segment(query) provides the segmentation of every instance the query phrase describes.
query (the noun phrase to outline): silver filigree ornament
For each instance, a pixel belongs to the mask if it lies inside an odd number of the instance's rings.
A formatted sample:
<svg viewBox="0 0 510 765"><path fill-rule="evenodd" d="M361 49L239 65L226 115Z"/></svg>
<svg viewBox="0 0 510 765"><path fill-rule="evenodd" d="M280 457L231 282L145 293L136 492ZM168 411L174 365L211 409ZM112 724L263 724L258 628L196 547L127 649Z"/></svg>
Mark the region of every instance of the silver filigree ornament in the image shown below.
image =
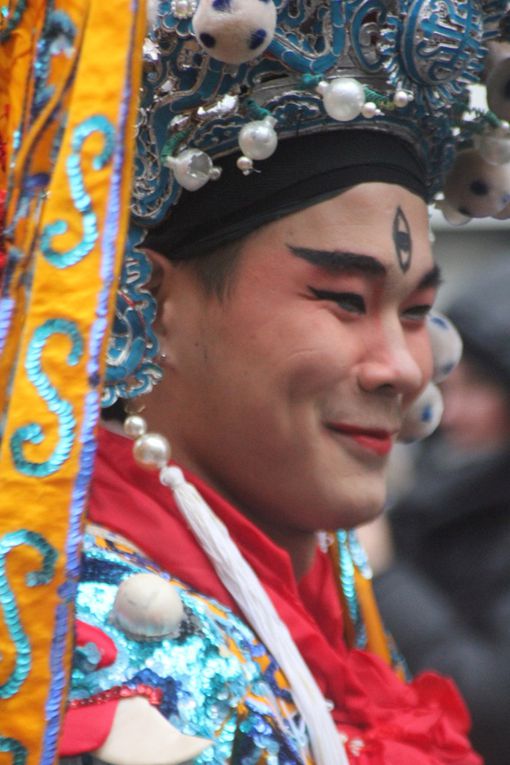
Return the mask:
<svg viewBox="0 0 510 765"><path fill-rule="evenodd" d="M467 85L478 80L486 50L484 43L487 37L484 27L484 18L479 5L471 0L406 0L401 6L400 15L388 14L385 27L382 31L380 48L383 55L383 63L391 83L398 89L402 88L412 92L423 115L440 111L462 94Z"/></svg>
<svg viewBox="0 0 510 765"><path fill-rule="evenodd" d="M117 295L113 326L107 353L107 360L102 404L105 408L112 405L119 399L131 399L150 391L162 376L162 370L154 360L158 354L159 346L153 327L157 309L156 301L146 287L151 275L152 267L146 254L136 248L143 236L143 232L135 226L131 227Z"/></svg>

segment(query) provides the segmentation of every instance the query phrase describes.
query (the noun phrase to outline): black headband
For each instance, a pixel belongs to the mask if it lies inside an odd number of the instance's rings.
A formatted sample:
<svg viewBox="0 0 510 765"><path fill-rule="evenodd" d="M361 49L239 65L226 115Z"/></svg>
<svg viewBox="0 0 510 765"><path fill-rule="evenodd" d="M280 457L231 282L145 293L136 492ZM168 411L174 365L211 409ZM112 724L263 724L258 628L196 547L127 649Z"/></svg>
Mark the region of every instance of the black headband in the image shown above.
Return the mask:
<svg viewBox="0 0 510 765"><path fill-rule="evenodd" d="M351 187L364 182L383 182L397 184L427 200L424 168L409 145L391 134L375 131L347 130L301 136L282 141L271 158L259 163L260 171L244 176L236 166L237 155L230 155L215 162L223 169L220 181L211 181L196 192L183 191L179 202L165 221L148 233L144 244L173 260L183 260L212 250L220 245L241 238L262 225L334 196Z"/></svg>

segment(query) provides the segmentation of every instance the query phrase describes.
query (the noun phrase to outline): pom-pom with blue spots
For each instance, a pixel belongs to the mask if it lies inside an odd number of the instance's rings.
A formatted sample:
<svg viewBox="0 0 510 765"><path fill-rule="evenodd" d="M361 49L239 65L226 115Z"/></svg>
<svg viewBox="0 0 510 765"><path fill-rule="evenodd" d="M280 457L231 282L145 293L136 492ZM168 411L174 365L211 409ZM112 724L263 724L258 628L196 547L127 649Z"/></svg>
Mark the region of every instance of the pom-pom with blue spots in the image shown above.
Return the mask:
<svg viewBox="0 0 510 765"><path fill-rule="evenodd" d="M462 355L462 341L460 336L455 327L449 319L439 312L433 311L428 315L428 330L431 343L434 367L432 377L433 381L437 383L443 381L453 370L459 362Z"/></svg>
<svg viewBox="0 0 510 765"><path fill-rule="evenodd" d="M225 63L237 65L258 57L269 45L273 38L276 25L276 10L273 0L201 0L198 8L193 17L193 31L198 41L211 57Z"/></svg>
<svg viewBox="0 0 510 765"><path fill-rule="evenodd" d="M476 149L470 149L459 152L453 166L446 179L444 187L444 196L447 207L467 218L482 218L496 215L510 204L510 161L500 165L489 164Z"/></svg>
<svg viewBox="0 0 510 765"><path fill-rule="evenodd" d="M409 443L425 439L434 432L440 423L444 407L441 393L438 387L433 383L429 383L419 397L415 400L406 414L404 420L402 427L399 433L398 440L405 443Z"/></svg>

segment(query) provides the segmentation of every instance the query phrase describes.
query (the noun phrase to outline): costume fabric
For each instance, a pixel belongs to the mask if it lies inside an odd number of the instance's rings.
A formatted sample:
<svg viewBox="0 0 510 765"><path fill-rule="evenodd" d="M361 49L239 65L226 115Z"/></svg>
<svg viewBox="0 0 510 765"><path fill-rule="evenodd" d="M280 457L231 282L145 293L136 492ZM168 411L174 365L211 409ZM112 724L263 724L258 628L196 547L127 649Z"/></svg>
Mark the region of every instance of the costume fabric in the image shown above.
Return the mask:
<svg viewBox="0 0 510 765"><path fill-rule="evenodd" d="M346 749L353 763L364 765L423 765L480 765L480 760L465 739L470 719L453 683L430 672L405 685L379 657L357 649L348 649L343 638L342 615L337 594L335 576L329 557L318 549L313 565L298 584L295 578L288 555L235 509L197 479L187 475L229 530L232 537L259 577L327 699L332 700L334 720L347 740ZM85 557L82 594L78 596L78 620L120 641L115 628L108 622L104 598L98 594L102 582L114 583L140 569L160 568L173 576L181 592L192 592L209 607L218 600L222 614L223 633L217 631L216 640L228 642L229 630L244 634L245 645L257 642L215 573L212 566L174 506L170 492L159 483L158 477L139 468L132 459L129 440L106 431L101 433L98 462L92 487L89 517L92 522L113 531L136 544L153 562L127 557L131 554L110 546L106 553L93 545ZM119 672L115 662L98 683L91 679L84 683L82 669L76 664L71 700L81 699L68 716L65 734L65 754L79 754L99 746L97 728L92 724L93 737L88 743L84 734L84 714L101 719L100 705L93 712L99 689L107 690L109 671L112 678L111 685L134 688L132 665ZM171 657L179 652L179 639L162 641ZM179 728L179 715L169 707L159 709ZM194 721L186 720L185 733L204 735ZM236 763L245 761L232 747L225 759ZM206 751L200 761L224 761L224 747L219 760ZM137 656L136 677L141 678L140 650L133 648ZM96 588L97 610L90 603L90 587ZM278 736L265 749L279 751ZM155 667L152 642L148 666ZM146 672L143 685L154 683ZM102 736L107 736L108 725L102 724ZM243 716L244 729L251 727ZM219 728L212 737L222 737ZM241 701L235 709L240 716Z"/></svg>
<svg viewBox="0 0 510 765"><path fill-rule="evenodd" d="M375 580L375 589L384 620L393 633L413 672L432 668L455 677L473 717L472 740L488 765L501 765L510 761L510 733L508 724L510 705L510 518L509 510L510 472L510 450L487 455L455 467L445 462L445 454L436 450L426 460L424 455L414 491L402 499L389 515L395 544L396 564Z"/></svg>

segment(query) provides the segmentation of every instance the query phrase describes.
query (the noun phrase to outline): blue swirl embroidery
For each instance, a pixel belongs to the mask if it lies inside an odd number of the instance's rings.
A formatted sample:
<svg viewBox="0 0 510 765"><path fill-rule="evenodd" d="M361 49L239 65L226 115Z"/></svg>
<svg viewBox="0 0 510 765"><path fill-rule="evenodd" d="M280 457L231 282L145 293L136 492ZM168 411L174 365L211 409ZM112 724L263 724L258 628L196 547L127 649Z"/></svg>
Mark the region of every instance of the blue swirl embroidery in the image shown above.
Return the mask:
<svg viewBox="0 0 510 765"><path fill-rule="evenodd" d="M99 115L93 115L77 126L75 129L71 144L72 150L67 160L67 170L72 198L77 211L81 214L83 225L83 238L79 243L65 252L61 252L53 247L53 237L67 233L69 224L64 220L60 219L46 225L41 235L40 247L42 252L49 262L60 269L75 265L93 250L98 237L97 215L94 211L91 197L86 191L81 164L83 144L88 137L97 132L102 134L104 138L104 146L98 155L93 158L92 165L94 170L102 170L113 156L115 141L115 129L106 117Z"/></svg>
<svg viewBox="0 0 510 765"><path fill-rule="evenodd" d="M27 748L16 739L10 737L0 736L0 752L5 752L13 754L12 765L24 765L27 757Z"/></svg>
<svg viewBox="0 0 510 765"><path fill-rule="evenodd" d="M0 32L0 42L3 42L8 39L11 34L19 25L26 10L27 4L27 0L19 0L16 4L13 9L10 10L10 15L7 15L7 8L2 7L1 15L5 22L5 25Z"/></svg>
<svg viewBox="0 0 510 765"><path fill-rule="evenodd" d="M51 412L55 413L58 418L59 441L49 459L42 462L33 462L26 459L23 452L24 443L40 444L44 437L41 427L35 423L30 423L20 427L11 436L10 445L12 457L17 470L29 476L44 477L57 472L69 456L75 439L76 423L72 405L67 401L61 399L57 390L52 384L41 366L41 357L48 339L57 334L68 335L72 344L66 362L71 366L76 366L82 357L84 345L82 337L75 322L63 319L50 319L36 329L28 349L25 364L28 376L42 398L46 401Z"/></svg>
<svg viewBox="0 0 510 765"><path fill-rule="evenodd" d="M28 573L25 580L28 587L34 587L49 583L53 578L57 554L55 550L41 534L27 530L18 530L4 535L0 540L0 604L3 610L6 626L16 650L16 660L14 669L7 681L0 685L0 699L10 698L18 692L30 672L31 658L31 648L29 640L20 621L17 604L6 574L6 557L16 547L23 545L28 545L38 550L42 558L42 564L39 570L33 571Z"/></svg>

